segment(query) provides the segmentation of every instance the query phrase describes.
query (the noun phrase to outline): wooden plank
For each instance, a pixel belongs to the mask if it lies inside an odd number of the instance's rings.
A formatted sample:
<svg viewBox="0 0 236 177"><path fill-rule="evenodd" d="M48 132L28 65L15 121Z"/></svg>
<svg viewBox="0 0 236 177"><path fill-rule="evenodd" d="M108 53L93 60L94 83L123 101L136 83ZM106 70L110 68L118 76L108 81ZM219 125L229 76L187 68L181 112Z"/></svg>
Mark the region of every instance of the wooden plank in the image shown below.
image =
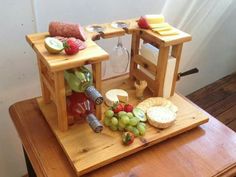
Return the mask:
<svg viewBox="0 0 236 177"><path fill-rule="evenodd" d="M101 63L97 63L92 65L93 74L94 84L96 89L100 92L101 92L101 81L102 83L101 79L102 75L101 77ZM102 112L101 108L102 109L101 105L96 105L96 117L99 119L101 119L101 114L102 116L101 110Z"/></svg>
<svg viewBox="0 0 236 177"><path fill-rule="evenodd" d="M39 71L39 73L41 88L42 95L43 99L46 104L51 102L50 95L51 97L50 93L50 89L49 91L50 87L49 89L45 83L44 84L43 75L43 71L44 73L43 69L44 67L42 61L41 63L41 59L38 55L37 58L38 65Z"/></svg>
<svg viewBox="0 0 236 177"><path fill-rule="evenodd" d="M55 100L56 108L55 112L57 117L57 121L56 124L61 131L66 131L68 128L67 110L66 107L66 95L65 90L64 75L64 71L60 71L55 73Z"/></svg>
<svg viewBox="0 0 236 177"><path fill-rule="evenodd" d="M228 126L230 123L236 120L236 104L229 109L223 112L217 116L218 120L220 120L220 121ZM236 128L236 124L235 127L233 128Z"/></svg>
<svg viewBox="0 0 236 177"><path fill-rule="evenodd" d="M171 47L160 47L159 52L159 54L157 62L157 73L155 77L155 83L157 90L154 92L155 96L163 96L163 92L165 77L167 65L167 63L169 52L169 48Z"/></svg>
<svg viewBox="0 0 236 177"><path fill-rule="evenodd" d="M198 100L207 99L209 95L220 90L226 86L232 84L232 83L236 83L236 73L232 73L231 75L228 75L216 81L215 82L208 85L188 95L187 97L194 102L198 104Z"/></svg>
<svg viewBox="0 0 236 177"><path fill-rule="evenodd" d="M174 75L172 83L171 96L174 94L176 88L176 84L178 75L179 67L181 55L183 44L184 43L172 46L171 56L175 57L176 59L176 63L175 68Z"/></svg>
<svg viewBox="0 0 236 177"><path fill-rule="evenodd" d="M234 117L234 120L227 124L227 126L236 132L236 117Z"/></svg>
<svg viewBox="0 0 236 177"><path fill-rule="evenodd" d="M232 108L235 104L236 106L236 93L232 93L232 95L228 96L220 101L219 101L212 105L207 108L206 111L210 113L212 115L216 117L222 113L223 113L228 110Z"/></svg>
<svg viewBox="0 0 236 177"><path fill-rule="evenodd" d="M133 78L133 72L136 68L137 70L137 65L134 61L134 57L139 54L140 37L140 36L139 32L135 32L132 34L131 47L131 54L130 69L130 73L129 73L131 78Z"/></svg>
<svg viewBox="0 0 236 177"><path fill-rule="evenodd" d="M77 54L73 55L65 55L64 51L59 54L55 55L49 54L44 46L43 38L41 41L34 45L35 50L38 54L42 56L42 60L45 60L42 62L46 63L47 67L49 68L51 72L59 71L73 68L78 67L84 65L91 64L99 62L106 60L108 60L108 53L106 52L94 42L90 40L88 40L85 42L87 46L87 48L78 52Z"/></svg>
<svg viewBox="0 0 236 177"><path fill-rule="evenodd" d="M157 71L157 66L148 60L143 57L144 56L139 55L135 55L134 58L134 62L139 65L141 65L144 69L148 70L151 74L156 75Z"/></svg>
<svg viewBox="0 0 236 177"><path fill-rule="evenodd" d="M38 101L41 109L44 115L67 155L71 163L77 171L78 175L84 174L119 159L153 145L166 139L177 135L195 127L208 121L208 116L203 113L197 108L176 94L170 99L179 109L177 119L174 126L164 130L158 131L154 128L148 125L147 126L147 131L145 137L145 142L138 139L131 145L126 147L122 145L119 132L113 132L106 127L102 133L98 134L93 133L93 132L86 123L82 124L76 124L72 126L66 132L62 132L57 128L56 122L55 107L53 103L47 106L39 99ZM139 101L134 97L135 91L133 85L133 81L128 78L128 76L124 76L117 88L122 88L129 92L129 103L136 105ZM119 78L107 83L103 82L103 93L117 85ZM150 96L151 93L147 89L144 96L146 98ZM107 108L104 104L103 111Z"/></svg>

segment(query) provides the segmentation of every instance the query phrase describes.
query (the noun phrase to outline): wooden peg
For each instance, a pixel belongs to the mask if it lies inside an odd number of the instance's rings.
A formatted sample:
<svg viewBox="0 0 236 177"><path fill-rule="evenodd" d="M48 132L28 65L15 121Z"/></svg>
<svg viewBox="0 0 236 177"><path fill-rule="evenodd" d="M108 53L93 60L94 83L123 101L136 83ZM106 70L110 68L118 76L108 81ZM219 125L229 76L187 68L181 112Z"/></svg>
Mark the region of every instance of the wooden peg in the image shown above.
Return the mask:
<svg viewBox="0 0 236 177"><path fill-rule="evenodd" d="M142 99L143 98L143 94L145 89L147 86L147 81L143 80L141 80L138 84L137 80L134 84L134 85L136 89L136 96L138 99Z"/></svg>

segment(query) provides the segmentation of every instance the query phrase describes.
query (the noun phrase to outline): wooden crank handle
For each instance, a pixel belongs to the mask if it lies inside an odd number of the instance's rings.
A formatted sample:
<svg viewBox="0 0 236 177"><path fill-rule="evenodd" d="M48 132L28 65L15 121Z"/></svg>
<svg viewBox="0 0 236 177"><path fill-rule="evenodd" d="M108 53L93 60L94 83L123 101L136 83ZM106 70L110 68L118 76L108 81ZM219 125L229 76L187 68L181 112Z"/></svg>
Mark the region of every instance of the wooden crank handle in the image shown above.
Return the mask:
<svg viewBox="0 0 236 177"><path fill-rule="evenodd" d="M187 71L180 73L178 73L177 81L178 79L179 81L181 76L182 77L189 75L194 74L199 72L199 69L198 68L194 68L192 69L191 69Z"/></svg>

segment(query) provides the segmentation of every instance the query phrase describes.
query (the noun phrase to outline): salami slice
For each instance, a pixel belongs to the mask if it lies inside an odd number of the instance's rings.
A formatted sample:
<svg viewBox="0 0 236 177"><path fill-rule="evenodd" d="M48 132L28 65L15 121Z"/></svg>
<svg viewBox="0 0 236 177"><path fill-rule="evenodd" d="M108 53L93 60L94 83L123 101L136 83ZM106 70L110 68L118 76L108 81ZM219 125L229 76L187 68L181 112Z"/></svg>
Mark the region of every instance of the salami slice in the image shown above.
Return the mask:
<svg viewBox="0 0 236 177"><path fill-rule="evenodd" d="M54 21L49 24L49 30L50 36L55 37L53 36L70 37L74 37L83 41L84 41L86 40L86 36L83 27L78 24L72 23L67 23Z"/></svg>

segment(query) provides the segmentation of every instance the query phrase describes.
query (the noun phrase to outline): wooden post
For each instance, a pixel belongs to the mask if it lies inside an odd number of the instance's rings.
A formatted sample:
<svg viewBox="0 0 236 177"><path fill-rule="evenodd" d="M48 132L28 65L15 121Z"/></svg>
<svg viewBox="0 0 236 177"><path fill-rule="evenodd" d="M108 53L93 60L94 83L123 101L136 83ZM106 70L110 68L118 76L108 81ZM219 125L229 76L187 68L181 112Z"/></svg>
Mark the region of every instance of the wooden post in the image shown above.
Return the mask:
<svg viewBox="0 0 236 177"><path fill-rule="evenodd" d="M41 90L43 99L45 104L47 104L51 102L50 96L50 92L48 88L47 89L45 82L44 84L43 75L44 71L43 73L43 68L45 67L42 62L39 55L37 57L38 66L39 70L39 74L41 86Z"/></svg>
<svg viewBox="0 0 236 177"><path fill-rule="evenodd" d="M155 89L154 96L163 96L164 81L165 79L167 64L168 60L169 50L170 47L169 46L167 47L160 47L159 49L159 53L157 65L157 73L155 77L156 91Z"/></svg>
<svg viewBox="0 0 236 177"><path fill-rule="evenodd" d="M97 62L99 63L92 64L93 75L94 81L94 85L99 92L101 92L101 62ZM99 119L101 119L102 115L101 117L102 111L102 106L100 105L96 105L96 117Z"/></svg>
<svg viewBox="0 0 236 177"><path fill-rule="evenodd" d="M60 71L55 73L55 103L57 108L58 126L61 131L66 131L68 128L67 109L66 108L66 96L65 92L64 75L64 71Z"/></svg>
<svg viewBox="0 0 236 177"><path fill-rule="evenodd" d="M174 75L172 83L171 96L173 96L175 91L176 83L177 80L179 67L181 55L183 44L182 42L181 44L175 45L172 47L171 56L175 57L176 59L176 63L175 68Z"/></svg>
<svg viewBox="0 0 236 177"><path fill-rule="evenodd" d="M134 78L133 73L133 71L137 68L137 64L134 62L135 56L135 55L139 54L140 37L140 32L138 31L136 31L132 33L131 49L131 54L130 69L130 73L129 73L131 78Z"/></svg>

